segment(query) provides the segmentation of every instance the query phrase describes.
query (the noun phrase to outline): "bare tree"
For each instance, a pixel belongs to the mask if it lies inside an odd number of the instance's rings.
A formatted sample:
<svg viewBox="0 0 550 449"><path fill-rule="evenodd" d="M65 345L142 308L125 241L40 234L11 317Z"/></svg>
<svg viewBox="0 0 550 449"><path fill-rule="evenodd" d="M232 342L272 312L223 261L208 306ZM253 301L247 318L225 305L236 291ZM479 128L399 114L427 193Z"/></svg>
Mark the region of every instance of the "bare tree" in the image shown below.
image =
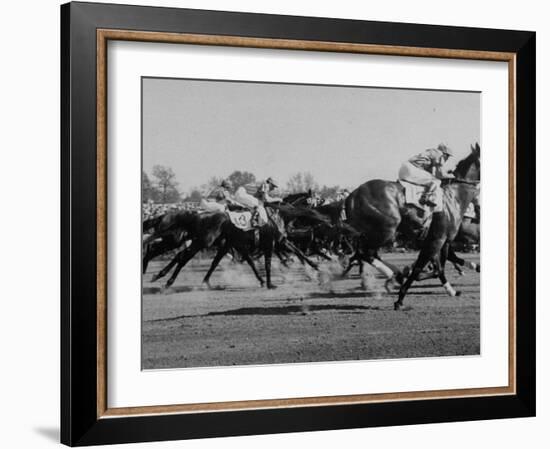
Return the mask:
<svg viewBox="0 0 550 449"><path fill-rule="evenodd" d="M306 192L311 189L316 191L318 188L318 184L315 180L313 176L310 172L299 172L292 175L289 179L287 183L287 190L291 193L299 193Z"/></svg>
<svg viewBox="0 0 550 449"><path fill-rule="evenodd" d="M195 202L199 202L202 198L202 194L199 188L197 187L193 187L189 193L184 199L184 201Z"/></svg>
<svg viewBox="0 0 550 449"><path fill-rule="evenodd" d="M204 196L205 196L209 195L212 191L220 186L224 178L216 176L212 176L207 182L207 183L203 184L200 189L203 195Z"/></svg>
<svg viewBox="0 0 550 449"><path fill-rule="evenodd" d="M151 182L148 176L145 172L142 172L142 202L155 201L158 197L158 192Z"/></svg>

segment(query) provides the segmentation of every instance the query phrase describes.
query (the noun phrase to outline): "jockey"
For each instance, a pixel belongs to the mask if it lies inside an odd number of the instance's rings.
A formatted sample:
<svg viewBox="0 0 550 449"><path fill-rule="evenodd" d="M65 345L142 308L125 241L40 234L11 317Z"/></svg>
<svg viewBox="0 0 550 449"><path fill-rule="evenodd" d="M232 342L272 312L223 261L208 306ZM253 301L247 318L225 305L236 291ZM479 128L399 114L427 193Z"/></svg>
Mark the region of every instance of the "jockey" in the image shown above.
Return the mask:
<svg viewBox="0 0 550 449"><path fill-rule="evenodd" d="M350 192L347 188L337 192L337 194L335 200L337 202L341 201L342 203L340 211L340 218L342 221L346 221L347 219L346 211L345 206L345 199L349 196Z"/></svg>
<svg viewBox="0 0 550 449"><path fill-rule="evenodd" d="M418 203L434 207L437 205L436 200L436 193L441 183L441 179L450 178L455 176L444 167L449 158L453 156L452 150L444 144L440 143L436 148L428 149L421 153L414 156L404 163L402 165L399 171L399 179L410 183L425 186L425 191Z"/></svg>
<svg viewBox="0 0 550 449"><path fill-rule="evenodd" d="M232 204L239 205L232 197L231 193L232 185L230 180L226 179L221 182L220 186L215 188L207 195L206 199L201 199L201 207L206 210L210 212L225 212L228 204Z"/></svg>
<svg viewBox="0 0 550 449"><path fill-rule="evenodd" d="M264 203L281 202L283 199L276 197L270 195L272 191L277 188L277 184L273 178L269 177L265 181L258 184L256 183L250 183L238 188L235 194L235 200L241 204L253 210L253 215L252 220L256 225L260 225L260 218L263 223L267 223L267 214L264 207Z"/></svg>

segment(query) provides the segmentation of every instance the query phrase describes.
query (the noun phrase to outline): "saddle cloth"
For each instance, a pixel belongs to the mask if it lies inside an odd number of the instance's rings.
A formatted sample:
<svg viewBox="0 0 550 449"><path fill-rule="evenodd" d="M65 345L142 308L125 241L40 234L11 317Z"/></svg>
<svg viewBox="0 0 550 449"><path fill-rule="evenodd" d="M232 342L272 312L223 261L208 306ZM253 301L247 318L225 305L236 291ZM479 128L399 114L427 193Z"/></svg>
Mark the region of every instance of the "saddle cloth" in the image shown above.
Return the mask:
<svg viewBox="0 0 550 449"><path fill-rule="evenodd" d="M434 193L434 201L436 204L435 208L424 204L420 204L419 200L425 192L425 186L411 183L403 180L397 181L404 187L405 195L405 203L413 205L418 208L422 210L427 214L430 214L434 212L438 212L442 211L443 201L442 189L439 186Z"/></svg>
<svg viewBox="0 0 550 449"><path fill-rule="evenodd" d="M252 230L253 228L251 221L252 217L252 213L249 211L240 212L232 211L228 211L229 218L234 226L241 230L246 231Z"/></svg>

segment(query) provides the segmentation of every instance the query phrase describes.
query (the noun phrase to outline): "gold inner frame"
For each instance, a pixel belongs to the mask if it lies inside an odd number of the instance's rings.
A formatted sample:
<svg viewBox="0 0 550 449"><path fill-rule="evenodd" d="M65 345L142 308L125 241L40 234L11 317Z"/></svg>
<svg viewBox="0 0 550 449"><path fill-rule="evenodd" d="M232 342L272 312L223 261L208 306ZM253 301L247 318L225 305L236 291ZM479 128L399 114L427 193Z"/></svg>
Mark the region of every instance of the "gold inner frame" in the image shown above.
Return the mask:
<svg viewBox="0 0 550 449"><path fill-rule="evenodd" d="M334 405L413 400L506 395L516 394L516 263L515 256L516 234L516 182L515 175L516 153L516 53L399 46L260 38L231 36L170 33L107 29L97 29L97 242L97 418L109 418L122 416L179 413L186 413ZM108 40L113 40L260 48L355 53L402 56L501 61L508 63L509 83L509 229L509 323L508 386L496 387L368 394L222 402L109 408L107 400L107 302L106 291L107 269L107 221L106 216L107 184L107 45Z"/></svg>

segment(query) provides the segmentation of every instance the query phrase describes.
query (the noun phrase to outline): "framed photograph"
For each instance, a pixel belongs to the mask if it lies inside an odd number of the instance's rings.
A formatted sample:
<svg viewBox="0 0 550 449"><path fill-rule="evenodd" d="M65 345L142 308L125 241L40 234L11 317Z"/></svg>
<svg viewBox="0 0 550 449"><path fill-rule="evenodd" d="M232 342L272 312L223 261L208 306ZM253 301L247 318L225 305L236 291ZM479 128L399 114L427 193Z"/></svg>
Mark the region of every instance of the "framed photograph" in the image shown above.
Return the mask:
<svg viewBox="0 0 550 449"><path fill-rule="evenodd" d="M61 7L62 160L61 440L71 446L535 416L535 32L516 31L71 2Z"/></svg>

